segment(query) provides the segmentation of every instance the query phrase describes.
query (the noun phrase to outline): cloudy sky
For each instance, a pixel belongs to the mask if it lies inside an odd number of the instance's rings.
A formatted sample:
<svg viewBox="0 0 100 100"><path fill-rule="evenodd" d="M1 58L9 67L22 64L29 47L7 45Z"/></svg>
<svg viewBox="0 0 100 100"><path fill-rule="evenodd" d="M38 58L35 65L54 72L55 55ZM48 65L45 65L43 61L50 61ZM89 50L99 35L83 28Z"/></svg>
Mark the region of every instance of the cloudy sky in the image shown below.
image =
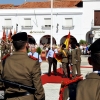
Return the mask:
<svg viewBox="0 0 100 100"><path fill-rule="evenodd" d="M25 2L25 0L0 0L0 4L12 4L17 5L21 4ZM39 1L47 1L45 0L26 0L27 2L30 1L36 1L34 2Z"/></svg>

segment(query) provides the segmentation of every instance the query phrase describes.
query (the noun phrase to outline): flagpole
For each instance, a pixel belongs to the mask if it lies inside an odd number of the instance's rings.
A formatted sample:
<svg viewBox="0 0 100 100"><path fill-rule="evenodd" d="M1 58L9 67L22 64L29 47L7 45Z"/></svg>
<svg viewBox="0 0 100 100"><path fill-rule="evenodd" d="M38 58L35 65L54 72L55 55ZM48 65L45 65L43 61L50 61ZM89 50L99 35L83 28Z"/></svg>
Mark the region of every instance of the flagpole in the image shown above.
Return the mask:
<svg viewBox="0 0 100 100"><path fill-rule="evenodd" d="M51 0L51 49L52 47L52 43L53 45L52 39L53 41L52 37L53 39L53 0Z"/></svg>

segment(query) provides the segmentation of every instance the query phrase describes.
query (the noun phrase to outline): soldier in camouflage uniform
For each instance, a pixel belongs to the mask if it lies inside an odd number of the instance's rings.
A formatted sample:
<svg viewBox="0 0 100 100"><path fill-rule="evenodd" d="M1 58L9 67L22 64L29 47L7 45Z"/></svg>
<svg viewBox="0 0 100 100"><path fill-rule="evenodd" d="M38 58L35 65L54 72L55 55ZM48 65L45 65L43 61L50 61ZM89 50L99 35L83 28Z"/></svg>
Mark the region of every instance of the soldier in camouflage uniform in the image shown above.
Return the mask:
<svg viewBox="0 0 100 100"><path fill-rule="evenodd" d="M1 44L1 59L6 53L6 46L4 41L2 41Z"/></svg>

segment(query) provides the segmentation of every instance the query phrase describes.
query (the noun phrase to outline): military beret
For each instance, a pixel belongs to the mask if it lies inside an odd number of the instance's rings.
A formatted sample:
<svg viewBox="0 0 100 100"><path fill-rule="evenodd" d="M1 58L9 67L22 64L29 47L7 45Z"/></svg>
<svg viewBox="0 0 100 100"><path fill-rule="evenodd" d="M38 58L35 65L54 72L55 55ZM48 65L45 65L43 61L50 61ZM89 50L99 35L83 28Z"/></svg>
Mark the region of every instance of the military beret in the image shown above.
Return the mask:
<svg viewBox="0 0 100 100"><path fill-rule="evenodd" d="M89 52L90 50L91 54L98 53L100 53L100 38L98 39L93 43L91 44L88 50Z"/></svg>
<svg viewBox="0 0 100 100"><path fill-rule="evenodd" d="M28 40L27 33L25 32L20 32L18 33L13 35L12 37L12 41L27 41Z"/></svg>

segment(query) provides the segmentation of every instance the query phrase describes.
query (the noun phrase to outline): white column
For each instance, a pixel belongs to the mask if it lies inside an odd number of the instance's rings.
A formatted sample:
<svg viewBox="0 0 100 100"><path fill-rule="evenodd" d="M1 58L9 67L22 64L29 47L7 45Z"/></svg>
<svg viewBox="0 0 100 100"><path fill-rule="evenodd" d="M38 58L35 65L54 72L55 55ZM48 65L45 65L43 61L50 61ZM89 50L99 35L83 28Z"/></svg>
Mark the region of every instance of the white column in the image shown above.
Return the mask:
<svg viewBox="0 0 100 100"><path fill-rule="evenodd" d="M51 47L52 49L52 45L53 41L52 42L53 38L52 40L53 34L53 0L51 0Z"/></svg>

